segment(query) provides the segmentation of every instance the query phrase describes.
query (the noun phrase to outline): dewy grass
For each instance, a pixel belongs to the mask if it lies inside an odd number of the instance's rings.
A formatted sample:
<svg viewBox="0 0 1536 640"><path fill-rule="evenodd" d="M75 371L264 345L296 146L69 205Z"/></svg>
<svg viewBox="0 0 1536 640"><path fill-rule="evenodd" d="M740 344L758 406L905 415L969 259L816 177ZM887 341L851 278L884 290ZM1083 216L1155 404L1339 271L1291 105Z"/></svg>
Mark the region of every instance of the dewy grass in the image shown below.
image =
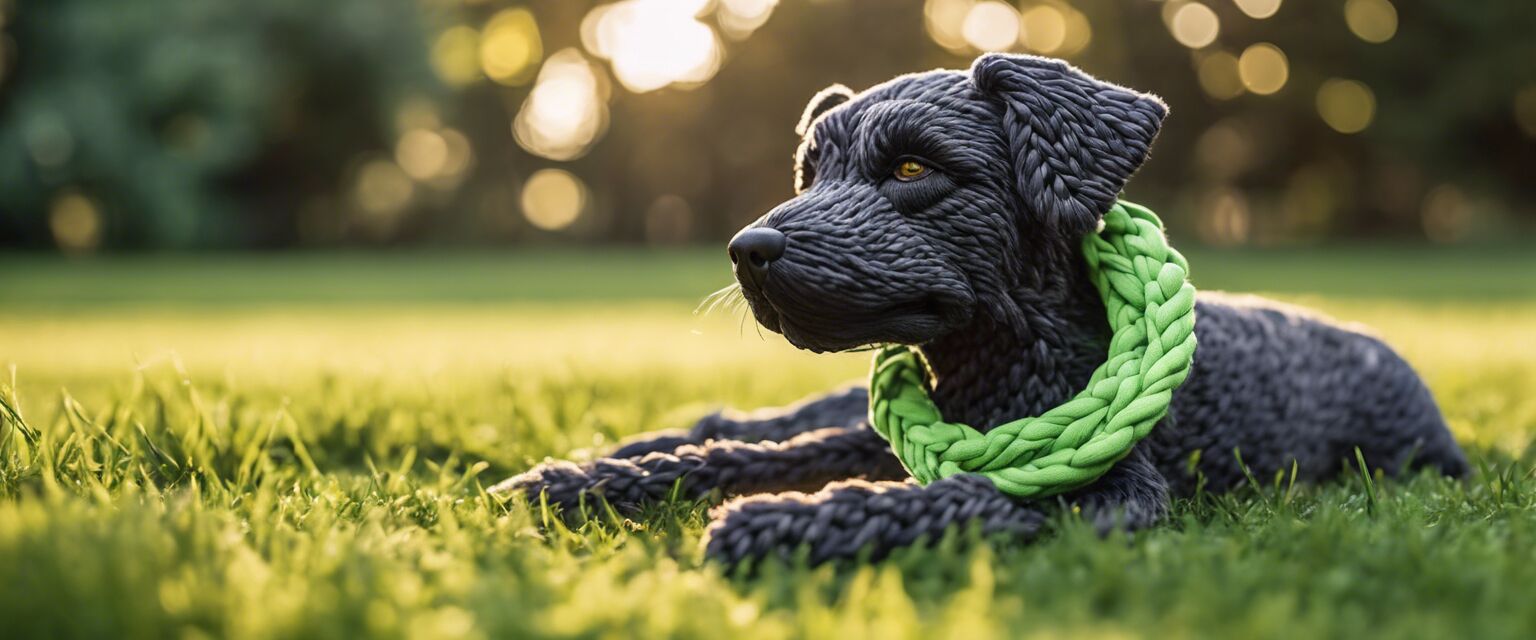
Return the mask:
<svg viewBox="0 0 1536 640"><path fill-rule="evenodd" d="M269 304L258 309L80 307L9 312L0 319L0 356L18 367L0 393L0 637L741 637L930 638L1041 637L1533 637L1536 629L1536 395L1536 303L1514 299L1451 305L1308 299L1344 319L1371 323L1424 373L1478 470L1463 483L1432 476L1367 478L1351 465L1330 485L1294 485L1283 472L1230 495L1201 494L1176 503L1169 525L1103 540L1069 514L1037 545L982 539L958 530L929 548L904 550L882 564L853 563L815 568L771 562L750 575L726 575L700 558L698 542L708 504L670 503L628 520L594 509L592 520L568 526L538 505L497 503L481 488L546 456L589 457L634 432L682 425L716 405L777 405L862 375L868 354L833 357L803 355L724 316L692 316L690 303L334 307Z"/></svg>

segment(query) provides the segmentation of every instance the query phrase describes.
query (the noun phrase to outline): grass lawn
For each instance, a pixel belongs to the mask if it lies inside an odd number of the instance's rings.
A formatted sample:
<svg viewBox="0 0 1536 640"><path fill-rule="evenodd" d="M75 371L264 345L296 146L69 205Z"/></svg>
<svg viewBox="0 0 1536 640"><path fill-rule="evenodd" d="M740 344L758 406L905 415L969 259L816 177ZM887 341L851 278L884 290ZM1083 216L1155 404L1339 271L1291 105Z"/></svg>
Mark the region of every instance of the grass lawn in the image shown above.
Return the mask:
<svg viewBox="0 0 1536 640"><path fill-rule="evenodd" d="M0 393L25 422L0 418L0 637L792 637L878 638L1086 637L1536 637L1536 262L1516 251L1418 253L1382 251L1194 252L1196 282L1203 287L1267 291L1373 327L1424 373L1479 471L1463 484L1429 476L1373 481L1356 474L1323 486L1290 486L1259 477L1246 492L1180 501L1169 524L1131 539L1101 539L1066 517L1046 540L1029 546L956 534L934 548L905 551L883 564L815 568L773 564L754 577L729 576L701 559L698 544L707 504L668 504L637 520L600 519L573 530L556 524L537 508L498 504L480 489L547 456L589 458L628 434L685 424L714 407L781 404L863 375L867 355L806 355L731 315L694 316L693 303L728 278L718 252L542 251L519 255L148 258L63 262L34 257L0 257Z"/></svg>

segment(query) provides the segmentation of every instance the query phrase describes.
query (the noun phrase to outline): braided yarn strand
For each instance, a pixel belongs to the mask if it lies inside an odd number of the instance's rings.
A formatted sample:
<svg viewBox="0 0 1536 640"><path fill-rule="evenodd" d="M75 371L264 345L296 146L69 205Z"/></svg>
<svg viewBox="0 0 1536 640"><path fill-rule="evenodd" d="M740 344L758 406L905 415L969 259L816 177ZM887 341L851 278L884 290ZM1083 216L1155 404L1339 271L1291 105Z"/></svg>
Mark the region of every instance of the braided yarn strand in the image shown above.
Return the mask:
<svg viewBox="0 0 1536 640"><path fill-rule="evenodd" d="M1088 235L1082 248L1091 276L1105 303L1112 335L1106 362L1095 370L1085 389L1071 400L1040 415L1008 422L984 433L968 425L945 422L930 397L926 370L916 350L903 344L882 349L873 360L870 389L870 421L876 431L888 441L905 468L921 485L966 472L987 476L1002 492L1019 497L1046 497L1086 485L1110 469L1167 414L1173 391L1187 378L1196 347L1193 285L1188 282L1186 259L1167 244L1161 221L1144 207L1120 200L1104 215L1101 232Z"/></svg>

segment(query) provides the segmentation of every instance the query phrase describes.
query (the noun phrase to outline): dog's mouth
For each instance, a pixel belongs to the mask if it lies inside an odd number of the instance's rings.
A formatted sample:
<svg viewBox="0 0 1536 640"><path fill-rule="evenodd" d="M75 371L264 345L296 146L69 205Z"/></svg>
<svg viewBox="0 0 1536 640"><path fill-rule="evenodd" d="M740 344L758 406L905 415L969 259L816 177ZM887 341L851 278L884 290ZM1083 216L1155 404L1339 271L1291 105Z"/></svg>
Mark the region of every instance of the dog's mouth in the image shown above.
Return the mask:
<svg viewBox="0 0 1536 640"><path fill-rule="evenodd" d="M781 334L796 347L817 353L859 350L875 345L893 343L920 345L939 337L966 323L970 315L970 305L962 301L949 299L944 296L926 294L873 307L860 307L843 300L807 304L790 296L776 293L771 289L743 285L742 289L755 319L765 328Z"/></svg>

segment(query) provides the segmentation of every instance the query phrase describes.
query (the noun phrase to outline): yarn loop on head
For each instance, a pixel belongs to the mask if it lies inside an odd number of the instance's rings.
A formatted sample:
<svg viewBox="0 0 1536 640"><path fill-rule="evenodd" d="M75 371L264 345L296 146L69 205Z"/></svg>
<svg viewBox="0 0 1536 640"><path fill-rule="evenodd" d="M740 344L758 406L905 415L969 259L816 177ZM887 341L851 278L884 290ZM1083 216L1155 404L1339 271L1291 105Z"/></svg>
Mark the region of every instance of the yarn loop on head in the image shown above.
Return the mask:
<svg viewBox="0 0 1536 640"><path fill-rule="evenodd" d="M1188 282L1188 263L1165 239L1162 223L1150 210L1121 200L1104 215L1102 230L1085 238L1083 250L1092 280L1103 298L1112 332L1107 361L1094 371L1085 389L1069 401L1035 417L1016 419L983 433L968 425L945 422L930 396L927 372L915 348L900 345L883 348L874 359L870 388L870 421L876 431L889 442L895 454L920 485L963 473L983 474L1004 492L1022 498L1054 495L1088 484L1108 471L1167 414L1174 390L1187 378L1196 348L1194 287Z"/></svg>

